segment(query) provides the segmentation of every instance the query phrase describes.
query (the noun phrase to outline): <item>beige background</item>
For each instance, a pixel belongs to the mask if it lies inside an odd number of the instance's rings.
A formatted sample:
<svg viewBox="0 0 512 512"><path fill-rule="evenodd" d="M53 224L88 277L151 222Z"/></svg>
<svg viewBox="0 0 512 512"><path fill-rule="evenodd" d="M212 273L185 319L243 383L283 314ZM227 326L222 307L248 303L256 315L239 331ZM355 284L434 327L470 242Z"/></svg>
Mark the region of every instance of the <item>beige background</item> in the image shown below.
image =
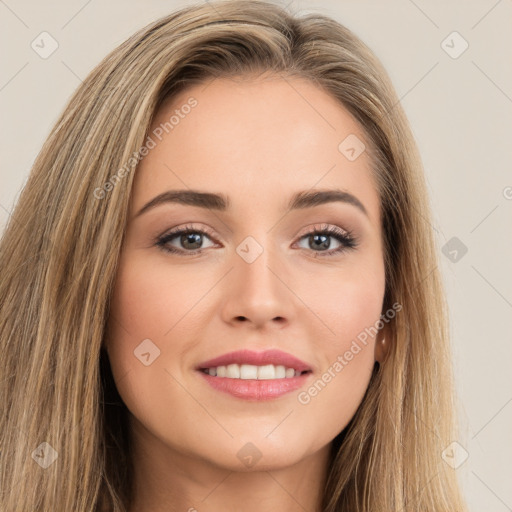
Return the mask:
<svg viewBox="0 0 512 512"><path fill-rule="evenodd" d="M318 1L286 0L294 12L316 11L330 15L353 30L374 50L389 72L409 118L423 156L435 219L433 228L446 255L440 254L450 307L454 357L462 427L455 458L469 453L467 460L456 469L472 511L501 512L512 510L512 335L512 175L511 171L512 95L512 0L448 1L406 0ZM0 32L3 59L0 78L1 152L0 230L4 227L34 159L69 96L97 63L111 50L139 28L153 20L191 2L182 1L90 0L54 1L0 0ZM44 60L30 45L45 30L59 43L56 51ZM462 243L468 249L462 258Z"/></svg>

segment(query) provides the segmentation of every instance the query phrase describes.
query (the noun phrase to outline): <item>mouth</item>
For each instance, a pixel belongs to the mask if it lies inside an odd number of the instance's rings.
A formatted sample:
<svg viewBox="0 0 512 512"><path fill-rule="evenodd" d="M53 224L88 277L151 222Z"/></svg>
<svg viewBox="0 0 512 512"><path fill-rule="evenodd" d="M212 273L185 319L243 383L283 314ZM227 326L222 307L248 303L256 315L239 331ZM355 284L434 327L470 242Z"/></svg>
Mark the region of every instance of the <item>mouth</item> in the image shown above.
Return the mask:
<svg viewBox="0 0 512 512"><path fill-rule="evenodd" d="M313 373L313 369L306 363L287 353L277 350L268 350L264 352L257 352L246 350L241 350L224 355L202 363L196 367L197 371L210 387L217 391L229 394L236 398L253 401L260 401L274 399L303 387Z"/></svg>
<svg viewBox="0 0 512 512"><path fill-rule="evenodd" d="M265 380L288 379L306 374L311 372L311 370L298 370L292 367L287 367L280 365L269 364L260 366L248 364L241 364L233 363L233 364L202 368L199 370L212 377L219 377L232 379L251 380Z"/></svg>

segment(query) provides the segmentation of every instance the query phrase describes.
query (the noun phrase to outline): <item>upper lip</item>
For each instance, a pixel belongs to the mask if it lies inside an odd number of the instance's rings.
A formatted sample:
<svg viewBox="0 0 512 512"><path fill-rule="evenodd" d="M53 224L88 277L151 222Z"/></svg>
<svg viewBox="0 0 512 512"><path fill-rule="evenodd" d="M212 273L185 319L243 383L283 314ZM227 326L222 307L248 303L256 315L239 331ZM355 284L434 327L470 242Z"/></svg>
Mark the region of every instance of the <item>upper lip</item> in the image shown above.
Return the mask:
<svg viewBox="0 0 512 512"><path fill-rule="evenodd" d="M288 353L275 349L260 352L245 350L240 350L228 353L201 363L197 366L197 370L222 366L226 366L230 364L248 364L257 366L261 366L271 364L276 365L280 365L303 372L312 370L308 364Z"/></svg>

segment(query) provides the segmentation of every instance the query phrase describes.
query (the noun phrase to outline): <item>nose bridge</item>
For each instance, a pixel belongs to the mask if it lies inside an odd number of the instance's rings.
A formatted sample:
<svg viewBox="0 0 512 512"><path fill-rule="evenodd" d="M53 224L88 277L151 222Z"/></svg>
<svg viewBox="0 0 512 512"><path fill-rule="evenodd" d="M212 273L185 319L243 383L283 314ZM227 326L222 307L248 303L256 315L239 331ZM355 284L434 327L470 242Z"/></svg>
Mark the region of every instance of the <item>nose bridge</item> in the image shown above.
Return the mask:
<svg viewBox="0 0 512 512"><path fill-rule="evenodd" d="M282 319L290 319L292 303L290 293L285 284L287 276L281 275L285 266L278 249L273 247L271 241L272 235L262 230L256 235L251 235L242 240L235 249L234 260L234 269L231 276L229 296L226 308L227 320L242 317L255 323L260 324L277 318Z"/></svg>
<svg viewBox="0 0 512 512"><path fill-rule="evenodd" d="M236 256L235 261L236 273L240 278L243 288L252 295L271 296L279 294L278 280L275 274L279 271L280 266L278 252L272 247L271 234L259 234L257 239L253 236L246 237L236 248Z"/></svg>
<svg viewBox="0 0 512 512"><path fill-rule="evenodd" d="M279 266L276 261L276 252L272 250L270 236L266 237L265 240L258 242L254 237L248 236L236 247L237 258L235 259L237 272L241 277L247 289L272 291L276 288L275 267Z"/></svg>

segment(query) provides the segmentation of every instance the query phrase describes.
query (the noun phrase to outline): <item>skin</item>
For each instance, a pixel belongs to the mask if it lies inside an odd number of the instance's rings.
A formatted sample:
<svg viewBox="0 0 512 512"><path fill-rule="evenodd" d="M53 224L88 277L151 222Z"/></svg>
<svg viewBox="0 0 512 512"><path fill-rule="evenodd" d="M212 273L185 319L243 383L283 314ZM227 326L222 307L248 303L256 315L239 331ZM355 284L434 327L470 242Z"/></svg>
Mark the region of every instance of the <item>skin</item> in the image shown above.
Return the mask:
<svg viewBox="0 0 512 512"><path fill-rule="evenodd" d="M135 498L129 512L182 510L217 511L258 510L319 510L331 442L353 417L365 393L375 361L385 357L383 346L374 337L307 405L298 402L298 393L307 389L348 349L360 332L379 321L383 305L385 279L380 220L380 200L371 175L368 151L350 162L337 147L351 133L368 145L362 128L336 100L306 80L261 75L257 77L217 80L189 88L162 106L153 122L152 131L193 97L199 102L145 157L136 171L126 235L113 294L106 344L116 385L130 412L130 429L134 445ZM212 389L194 369L202 361L242 348L260 351L275 347L306 361L313 369L304 388L269 401L247 401ZM164 191L177 189L192 189L229 195L231 206L224 212L168 202L135 216L142 206ZM284 210L293 192L313 189L344 189L359 198L369 215L349 203L336 202L288 212ZM326 225L352 231L359 246L327 257L305 235ZM183 251L183 255L165 253L154 243L173 228L190 226L213 233L202 238L203 253L190 256L179 235L167 244ZM253 237L264 250L253 263L247 263L235 250L247 236ZM159 348L161 354L147 367L133 353L146 338ZM252 468L244 465L236 453L250 442L262 456ZM331 236L329 251L343 245Z"/></svg>

